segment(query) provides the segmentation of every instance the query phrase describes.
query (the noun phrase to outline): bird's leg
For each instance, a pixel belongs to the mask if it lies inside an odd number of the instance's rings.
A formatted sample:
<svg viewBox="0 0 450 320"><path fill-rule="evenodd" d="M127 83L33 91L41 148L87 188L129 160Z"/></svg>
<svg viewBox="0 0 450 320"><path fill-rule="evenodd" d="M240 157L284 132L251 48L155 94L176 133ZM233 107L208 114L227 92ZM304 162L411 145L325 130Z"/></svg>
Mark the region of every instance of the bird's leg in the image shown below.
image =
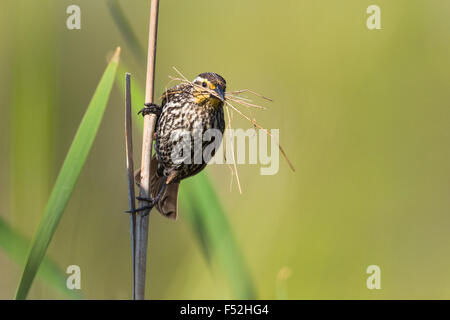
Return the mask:
<svg viewBox="0 0 450 320"><path fill-rule="evenodd" d="M138 114L142 114L144 116L148 114L155 114L158 118L161 113L162 109L159 105L152 103L144 103L145 107L138 112Z"/></svg>
<svg viewBox="0 0 450 320"><path fill-rule="evenodd" d="M163 193L166 188L167 184L165 183L164 183L158 192L158 194L153 198L141 197L139 196L135 198L140 201L144 201L149 202L150 205L153 206L159 201Z"/></svg>
<svg viewBox="0 0 450 320"><path fill-rule="evenodd" d="M157 204L165 190L167 185L165 180L164 182L158 193L154 198L141 197L139 196L135 198L140 201L145 201L149 203L149 205L138 208L134 210L130 210L124 212L128 213L134 213L142 211L147 211L142 215L144 216L148 215L151 210Z"/></svg>

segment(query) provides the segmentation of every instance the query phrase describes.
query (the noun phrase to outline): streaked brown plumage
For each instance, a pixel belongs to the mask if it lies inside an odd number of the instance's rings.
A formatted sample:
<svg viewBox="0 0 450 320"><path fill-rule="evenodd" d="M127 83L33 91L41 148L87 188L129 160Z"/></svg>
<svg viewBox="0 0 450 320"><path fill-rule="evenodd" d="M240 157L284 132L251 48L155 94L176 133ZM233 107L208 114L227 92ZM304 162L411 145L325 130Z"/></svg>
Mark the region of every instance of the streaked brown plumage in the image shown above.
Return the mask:
<svg viewBox="0 0 450 320"><path fill-rule="evenodd" d="M214 73L202 73L194 79L192 83L182 83L169 89L164 93L161 106L151 105L144 109L142 113L152 112L158 115L155 131L155 154L151 162L151 190L150 194L151 198L157 200L155 206L160 213L170 218L177 219L177 201L179 185L182 180L198 173L206 167L207 163L202 157L200 163L194 163L194 144L193 139L186 141L179 135L174 134L179 131L188 132L192 135L204 132L209 129L217 129L223 134L225 127L223 105L225 97L226 83L222 77ZM179 163L173 161L173 153L177 152L178 148L186 143L190 144L191 155L182 155L191 159L190 163L183 162ZM201 152L212 143L219 145L222 141L202 141ZM158 198L158 193L164 189Z"/></svg>

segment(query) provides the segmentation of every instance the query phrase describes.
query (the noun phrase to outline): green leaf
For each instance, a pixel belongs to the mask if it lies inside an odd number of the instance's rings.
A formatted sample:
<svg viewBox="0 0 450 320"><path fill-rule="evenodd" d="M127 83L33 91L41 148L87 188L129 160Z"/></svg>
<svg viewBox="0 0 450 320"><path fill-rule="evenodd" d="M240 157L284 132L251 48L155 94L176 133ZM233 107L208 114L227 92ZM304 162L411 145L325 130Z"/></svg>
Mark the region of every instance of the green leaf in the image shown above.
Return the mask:
<svg viewBox="0 0 450 320"><path fill-rule="evenodd" d="M25 263L30 241L17 232L0 217L0 248L15 262L21 266ZM66 281L67 275L61 270L55 262L45 256L37 275L41 280L61 293L72 299L82 299L82 294L78 291L66 289Z"/></svg>
<svg viewBox="0 0 450 320"><path fill-rule="evenodd" d="M215 259L222 271L225 275L235 297L239 299L256 299L256 294L253 285L251 277L233 233L222 205L206 172L204 171L199 174L183 181L180 187L179 195L180 199L179 203L181 207L182 211L201 246L205 258L209 263L211 259ZM138 83L134 82L131 86L131 92L133 104L133 110L136 112L143 107L144 100L144 96L142 88ZM117 84L123 89L125 86L124 76L126 67L122 64L116 77ZM143 130L143 124L142 117L135 117L139 128Z"/></svg>
<svg viewBox="0 0 450 320"><path fill-rule="evenodd" d="M27 295L54 233L67 205L79 175L83 167L97 132L106 107L113 83L118 64L120 51L118 47L115 53L104 73L91 100L87 110L81 122L54 186L39 226L34 237L25 268L19 285L16 294L16 299L25 299Z"/></svg>
<svg viewBox="0 0 450 320"><path fill-rule="evenodd" d="M134 32L129 22L126 18L120 5L117 0L108 0L107 4L111 15L116 23L123 37L127 44L131 47L131 51L136 57L140 61L144 61L146 57L146 54L143 48L140 44L135 33Z"/></svg>
<svg viewBox="0 0 450 320"><path fill-rule="evenodd" d="M180 204L186 217L190 223L203 249L204 254L208 258L216 260L225 275L234 294L237 299L255 299L256 297L251 277L244 260L239 247L236 241L226 215L212 184L206 172L202 172L194 177L184 180L180 187Z"/></svg>

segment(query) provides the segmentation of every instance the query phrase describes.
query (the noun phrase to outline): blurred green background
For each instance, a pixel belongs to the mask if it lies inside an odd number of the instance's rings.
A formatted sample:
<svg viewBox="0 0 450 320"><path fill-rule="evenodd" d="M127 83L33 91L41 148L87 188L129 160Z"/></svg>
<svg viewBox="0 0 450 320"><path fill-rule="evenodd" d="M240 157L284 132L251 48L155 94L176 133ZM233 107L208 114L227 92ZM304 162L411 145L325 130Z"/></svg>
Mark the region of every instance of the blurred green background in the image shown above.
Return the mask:
<svg viewBox="0 0 450 320"><path fill-rule="evenodd" d="M176 65L189 79L206 70L224 75L230 90L251 88L274 99L268 110L251 112L266 128L280 128L280 141L297 170L293 174L283 160L278 175L261 176L256 165L238 165L243 194L238 193L235 182L230 190L230 170L225 166L213 166L207 169L222 202L260 299L337 299L450 298L450 59L450 2L445 0L264 1L260 0L194 1L160 0L156 78L156 95L161 95ZM121 62L126 64L133 76L133 83L143 85L146 61L133 54L110 14L106 1L74 0L2 0L0 10L0 217L26 238L33 237L57 175L82 116L115 46L122 46ZM65 214L49 247L48 256L64 271L69 264L81 266L83 294L86 299L126 299L130 297L131 273L129 218L122 212L127 209L123 121L123 88L115 86L98 135ZM182 212L176 224L156 214L150 218L148 297L152 299L235 299L226 280L214 261L208 262ZM143 46L147 46L149 0L120 0L120 4ZM12 299L23 268L0 249L0 299ZM28 297L32 299L57 299L66 297L37 278ZM81 30L66 29L66 7L74 3L81 7ZM366 289L366 267L373 264L381 266L381 290ZM372 4L380 5L382 30L368 30L366 8ZM233 128L251 128L251 124L234 115ZM135 131L135 159L140 159L140 131ZM280 272L291 275L280 281Z"/></svg>

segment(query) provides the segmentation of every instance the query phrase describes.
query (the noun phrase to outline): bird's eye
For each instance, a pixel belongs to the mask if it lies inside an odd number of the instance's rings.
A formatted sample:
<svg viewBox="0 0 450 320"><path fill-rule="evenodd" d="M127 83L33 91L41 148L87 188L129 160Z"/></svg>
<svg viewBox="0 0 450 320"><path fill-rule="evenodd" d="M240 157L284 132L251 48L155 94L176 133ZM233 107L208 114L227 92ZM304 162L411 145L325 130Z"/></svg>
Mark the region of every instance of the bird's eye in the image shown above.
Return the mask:
<svg viewBox="0 0 450 320"><path fill-rule="evenodd" d="M207 87L207 83L205 82L203 82L202 85L205 89Z"/></svg>

